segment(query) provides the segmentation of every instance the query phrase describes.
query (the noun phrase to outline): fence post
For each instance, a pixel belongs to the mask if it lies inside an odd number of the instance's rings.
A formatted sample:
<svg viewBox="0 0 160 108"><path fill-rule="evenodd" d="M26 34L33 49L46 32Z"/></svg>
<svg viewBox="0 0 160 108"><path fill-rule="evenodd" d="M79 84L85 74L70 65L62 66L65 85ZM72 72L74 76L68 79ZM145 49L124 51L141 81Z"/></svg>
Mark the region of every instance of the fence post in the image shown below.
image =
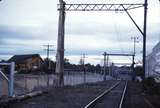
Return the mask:
<svg viewBox="0 0 160 108"><path fill-rule="evenodd" d="M25 89L24 91L27 92L27 77L24 75L25 86L24 90Z"/></svg>
<svg viewBox="0 0 160 108"><path fill-rule="evenodd" d="M49 74L47 74L47 86L49 89L49 82L50 78L49 80Z"/></svg>
<svg viewBox="0 0 160 108"><path fill-rule="evenodd" d="M40 75L38 75L37 78L37 89L41 88L40 87L39 83L39 79Z"/></svg>
<svg viewBox="0 0 160 108"><path fill-rule="evenodd" d="M13 97L11 96L13 96L14 88L14 77L15 63L13 62L11 62L10 68L11 66L10 70L10 74L9 75L10 79L9 84L9 96Z"/></svg>

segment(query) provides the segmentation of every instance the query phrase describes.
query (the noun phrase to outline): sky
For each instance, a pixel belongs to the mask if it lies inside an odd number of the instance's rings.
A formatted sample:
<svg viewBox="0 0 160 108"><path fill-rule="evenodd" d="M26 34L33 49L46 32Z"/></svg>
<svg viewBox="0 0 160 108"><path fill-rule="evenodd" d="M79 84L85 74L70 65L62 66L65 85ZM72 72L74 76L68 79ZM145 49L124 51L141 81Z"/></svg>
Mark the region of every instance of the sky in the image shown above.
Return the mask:
<svg viewBox="0 0 160 108"><path fill-rule="evenodd" d="M94 64L98 63L102 63L103 56L102 55L105 50L108 53L133 53L133 40L131 40L131 37L135 36L139 38L136 47L136 60L139 61L142 59L142 36L133 23L129 18L125 12L66 12L65 29L65 57L69 58L70 62L74 63L78 63L80 58L83 53L87 55L86 61ZM18 54L28 54L39 53L42 57L46 56L45 48L43 45L49 44L54 45L53 49L56 51L51 52L51 58L55 59L57 45L58 17L59 15L57 9L58 0L1 0L0 5L0 59L7 59L13 55ZM160 41L160 19L160 4L159 0L149 0L148 11L147 37L147 54L149 54L154 46ZM68 3L142 3L145 1L143 0L95 0L64 0ZM130 13L142 30L143 28L143 8L132 10L131 9ZM119 57L110 57L110 61L124 62L132 62L130 57L125 58Z"/></svg>

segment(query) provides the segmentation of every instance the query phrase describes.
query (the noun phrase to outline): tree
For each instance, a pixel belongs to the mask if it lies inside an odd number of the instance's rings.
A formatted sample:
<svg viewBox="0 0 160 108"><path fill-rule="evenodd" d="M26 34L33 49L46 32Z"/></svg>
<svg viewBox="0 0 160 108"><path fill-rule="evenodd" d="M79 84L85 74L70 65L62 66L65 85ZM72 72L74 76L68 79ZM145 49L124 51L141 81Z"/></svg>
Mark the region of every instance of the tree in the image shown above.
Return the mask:
<svg viewBox="0 0 160 108"><path fill-rule="evenodd" d="M135 68L135 72L136 76L143 76L143 70L142 66L138 66L136 67Z"/></svg>
<svg viewBox="0 0 160 108"><path fill-rule="evenodd" d="M50 59L46 58L45 60L44 58L43 68L42 69L45 73L50 74L55 72L56 64L56 62L55 62Z"/></svg>
<svg viewBox="0 0 160 108"><path fill-rule="evenodd" d="M101 67L100 64L98 64L95 66L95 70L99 72L101 71Z"/></svg>
<svg viewBox="0 0 160 108"><path fill-rule="evenodd" d="M65 58L64 59L64 64L70 64L69 59Z"/></svg>

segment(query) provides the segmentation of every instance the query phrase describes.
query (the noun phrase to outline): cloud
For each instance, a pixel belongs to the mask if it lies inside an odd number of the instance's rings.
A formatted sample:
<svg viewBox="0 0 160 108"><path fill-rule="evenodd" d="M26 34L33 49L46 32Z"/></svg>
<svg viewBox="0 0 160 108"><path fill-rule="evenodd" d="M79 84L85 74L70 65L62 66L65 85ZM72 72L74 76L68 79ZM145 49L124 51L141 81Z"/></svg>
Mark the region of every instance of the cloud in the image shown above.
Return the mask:
<svg viewBox="0 0 160 108"><path fill-rule="evenodd" d="M22 29L17 30L13 27L14 28L5 26L0 26L0 35L2 40L5 39L9 39L7 38L14 39L18 39L16 38L23 39L27 39L27 40L32 38L33 37L30 33L30 36L29 33L26 32L25 34L22 30Z"/></svg>
<svg viewBox="0 0 160 108"><path fill-rule="evenodd" d="M39 53L44 54L42 45L50 43L55 45L55 50L57 45L58 15L57 6L58 0L12 0L8 1L2 1L0 4L0 19L1 17L0 26L0 54L33 53ZM66 30L65 39L65 55L78 55L82 53L86 53L94 55L101 55L105 51L112 53L128 53L132 52L133 46L133 42L130 38L134 36L139 36L139 43L137 43L137 54L141 55L140 51L142 50L142 36L133 23L126 14L125 12L121 13L107 12L66 12L66 21L65 32ZM149 1L148 16L147 47L147 51L150 52L154 45L160 40L159 27L160 24L159 19L159 4L158 0ZM143 8L130 11L130 12L134 19L137 23L143 30ZM75 0L64 0L68 3L117 3L121 1L109 0L110 1L102 0ZM140 2L144 3L144 0L123 0L123 2Z"/></svg>
<svg viewBox="0 0 160 108"><path fill-rule="evenodd" d="M36 40L43 41L41 40L45 41L52 40L50 39L56 40L57 37L54 35L56 31L55 29L50 27L51 26L46 25L48 26L38 26L32 27L34 26L28 27L22 27L6 26L0 26L0 30L1 44L3 40L5 42L7 43L8 41L15 40L19 40L20 44L23 41L25 44L25 41L31 41L35 40L36 42Z"/></svg>
<svg viewBox="0 0 160 108"><path fill-rule="evenodd" d="M49 29L51 28L47 24L47 28L46 26L44 27L34 26L36 27L29 27L23 26L25 27L6 26L0 26L0 39L1 37L0 44L0 55L6 55L23 54L38 53L43 54L45 53L43 49L44 49L43 45L47 44L49 44L47 43L56 45L56 38L57 38L54 34L54 29L53 28ZM54 47L55 49L55 46Z"/></svg>
<svg viewBox="0 0 160 108"><path fill-rule="evenodd" d="M53 0L22 0L6 1L4 0L4 1L0 3L1 22L0 23L3 24L19 26L30 25L45 24L46 22L48 23L53 22L57 22L57 19L56 19L58 11L57 10L57 1Z"/></svg>

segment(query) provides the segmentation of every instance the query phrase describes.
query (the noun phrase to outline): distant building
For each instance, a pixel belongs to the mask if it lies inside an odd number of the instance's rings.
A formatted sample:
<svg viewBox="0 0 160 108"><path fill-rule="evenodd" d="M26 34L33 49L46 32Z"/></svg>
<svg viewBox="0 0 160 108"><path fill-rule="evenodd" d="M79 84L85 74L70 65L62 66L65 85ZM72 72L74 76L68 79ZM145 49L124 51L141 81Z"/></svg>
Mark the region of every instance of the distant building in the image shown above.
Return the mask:
<svg viewBox="0 0 160 108"><path fill-rule="evenodd" d="M43 61L39 54L28 54L26 55L15 55L8 60L10 62L15 62L17 72L18 71L29 71L41 68L42 64L43 66Z"/></svg>
<svg viewBox="0 0 160 108"><path fill-rule="evenodd" d="M146 58L146 76L153 76L160 75L160 42L152 49L152 53L149 54Z"/></svg>

